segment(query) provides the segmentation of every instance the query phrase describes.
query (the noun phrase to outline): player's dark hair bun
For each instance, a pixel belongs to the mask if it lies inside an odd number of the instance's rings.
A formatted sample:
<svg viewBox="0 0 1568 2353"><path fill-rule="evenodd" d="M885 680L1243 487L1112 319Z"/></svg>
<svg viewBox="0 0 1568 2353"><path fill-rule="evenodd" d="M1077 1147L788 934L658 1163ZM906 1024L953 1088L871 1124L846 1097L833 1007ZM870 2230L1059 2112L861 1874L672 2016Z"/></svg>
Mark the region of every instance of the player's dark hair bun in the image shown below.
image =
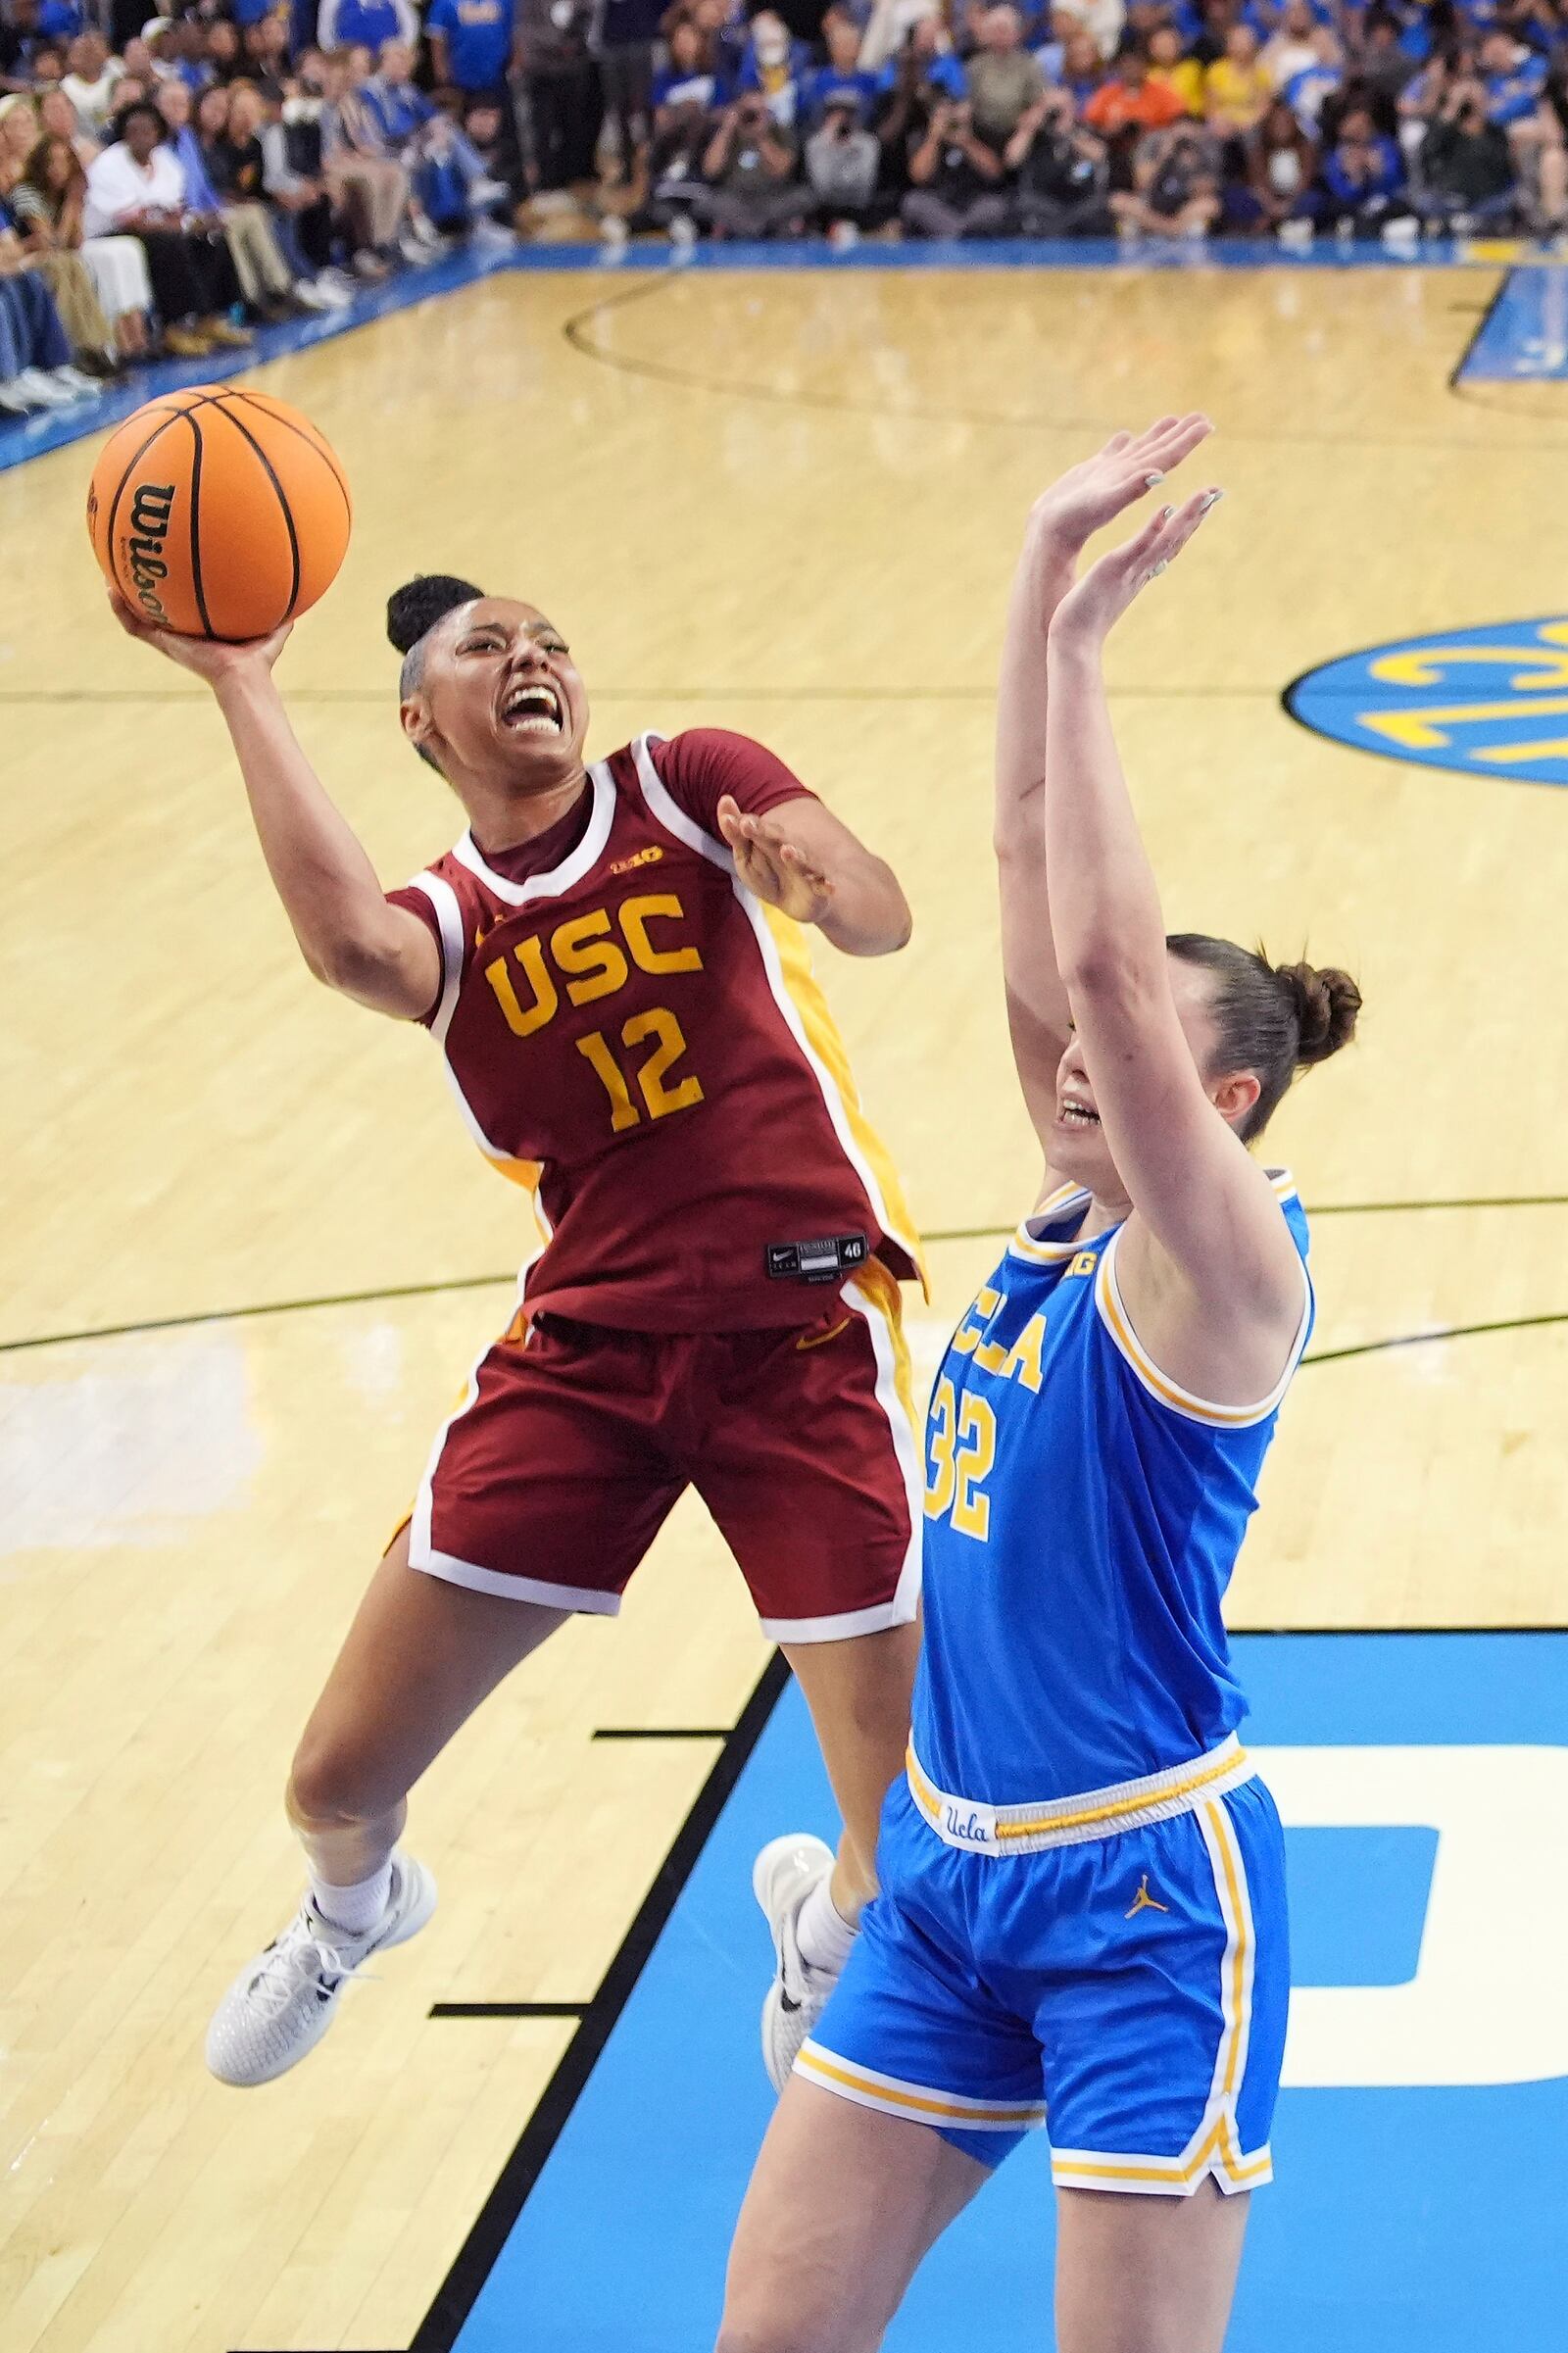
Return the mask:
<svg viewBox="0 0 1568 2353"><path fill-rule="evenodd" d="M1351 976L1340 968L1315 968L1304 962L1275 967L1276 975L1291 991L1299 1028L1298 1061L1302 1066L1321 1062L1340 1051L1352 1040L1362 1003L1361 991Z"/></svg>
<svg viewBox="0 0 1568 2353"><path fill-rule="evenodd" d="M484 592L472 583L451 575L418 575L392 593L387 602L387 635L393 647L406 656L441 618L459 607L479 599Z"/></svg>

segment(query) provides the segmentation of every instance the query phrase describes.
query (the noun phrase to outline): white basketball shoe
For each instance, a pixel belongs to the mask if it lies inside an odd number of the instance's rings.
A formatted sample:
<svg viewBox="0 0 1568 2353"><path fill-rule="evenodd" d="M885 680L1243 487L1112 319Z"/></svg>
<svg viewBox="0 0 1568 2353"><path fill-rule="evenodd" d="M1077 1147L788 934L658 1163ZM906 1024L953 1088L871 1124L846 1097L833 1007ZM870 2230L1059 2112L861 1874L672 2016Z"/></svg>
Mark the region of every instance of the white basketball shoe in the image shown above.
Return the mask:
<svg viewBox="0 0 1568 2353"><path fill-rule="evenodd" d="M308 1895L291 1925L243 1970L214 2013L206 2040L207 2065L218 2079L233 2086L256 2086L281 2076L305 2057L326 2032L345 1986L372 1955L411 1939L429 1920L437 1899L436 1882L421 1865L398 1849L391 1858L391 1888L381 1921L363 1935L351 1936L324 1919Z"/></svg>
<svg viewBox="0 0 1568 2353"><path fill-rule="evenodd" d="M808 1965L800 1952L797 1922L811 1891L833 1872L834 1854L822 1840L807 1834L788 1834L772 1840L758 1854L753 1873L754 1893L768 1923L775 1949L776 1973L761 2009L761 2040L764 2065L775 2091L783 2092L799 2051L820 2018L837 1981L837 1974Z"/></svg>

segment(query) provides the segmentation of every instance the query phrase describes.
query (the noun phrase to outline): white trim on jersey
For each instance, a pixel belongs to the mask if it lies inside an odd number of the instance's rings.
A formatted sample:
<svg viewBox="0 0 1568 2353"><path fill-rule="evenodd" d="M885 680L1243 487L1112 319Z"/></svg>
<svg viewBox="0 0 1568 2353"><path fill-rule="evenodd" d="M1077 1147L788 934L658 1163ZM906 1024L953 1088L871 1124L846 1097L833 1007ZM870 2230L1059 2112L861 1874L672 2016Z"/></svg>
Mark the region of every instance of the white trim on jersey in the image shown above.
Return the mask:
<svg viewBox="0 0 1568 2353"><path fill-rule="evenodd" d="M536 899L561 895L588 873L604 852L613 820L616 798L613 783L604 762L595 762L588 770L594 792L594 804L583 838L558 866L519 883L509 880L488 865L473 841L471 831L466 831L450 854L509 907L520 907Z"/></svg>
<svg viewBox="0 0 1568 2353"><path fill-rule="evenodd" d="M1230 1405L1203 1399L1183 1388L1157 1366L1140 1341L1122 1297L1115 1267L1117 1247L1127 1227L1118 1226L1102 1252L1095 1287L1095 1306L1110 1341L1148 1394L1181 1418L1213 1428L1243 1430L1256 1426L1277 1411L1291 1384L1313 1325L1314 1292L1304 1259L1299 1262L1304 1294L1301 1314L1283 1372L1271 1393L1257 1404Z"/></svg>
<svg viewBox="0 0 1568 2353"><path fill-rule="evenodd" d="M648 745L655 739L645 733L630 746L641 790L652 813L665 830L727 874L736 899L756 937L771 996L802 1054L816 1081L842 1152L863 1186L880 1231L904 1249L911 1248L890 1211L874 1173L855 1142L847 1108L836 1083L811 1047L800 1014L785 983L778 953L760 904L740 880L729 849L707 833L681 809L658 775Z"/></svg>
<svg viewBox="0 0 1568 2353"><path fill-rule="evenodd" d="M462 911L455 892L446 880L427 870L415 876L408 887L419 891L428 901L437 919L443 966L442 990L435 1015L428 1025L431 1036L444 1045L461 985L464 955L464 927Z"/></svg>

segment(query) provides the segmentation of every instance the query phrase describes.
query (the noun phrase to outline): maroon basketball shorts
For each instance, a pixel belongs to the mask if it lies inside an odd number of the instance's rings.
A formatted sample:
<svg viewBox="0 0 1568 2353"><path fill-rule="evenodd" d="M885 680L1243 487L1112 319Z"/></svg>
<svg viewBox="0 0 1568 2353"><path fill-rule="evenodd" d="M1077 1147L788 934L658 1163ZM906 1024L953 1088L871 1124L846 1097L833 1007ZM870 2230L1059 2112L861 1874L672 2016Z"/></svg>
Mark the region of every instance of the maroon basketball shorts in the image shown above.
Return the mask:
<svg viewBox="0 0 1568 2353"><path fill-rule="evenodd" d="M505 1337L478 1361L462 1403L438 1434L409 1525L412 1566L475 1591L585 1613L615 1614L628 1581L683 1489L695 1486L739 1562L767 1636L784 1643L842 1639L910 1621L918 1604L921 1513L919 1457L897 1282L874 1261L805 1329L692 1335L633 1333L541 1315L522 1337Z"/></svg>

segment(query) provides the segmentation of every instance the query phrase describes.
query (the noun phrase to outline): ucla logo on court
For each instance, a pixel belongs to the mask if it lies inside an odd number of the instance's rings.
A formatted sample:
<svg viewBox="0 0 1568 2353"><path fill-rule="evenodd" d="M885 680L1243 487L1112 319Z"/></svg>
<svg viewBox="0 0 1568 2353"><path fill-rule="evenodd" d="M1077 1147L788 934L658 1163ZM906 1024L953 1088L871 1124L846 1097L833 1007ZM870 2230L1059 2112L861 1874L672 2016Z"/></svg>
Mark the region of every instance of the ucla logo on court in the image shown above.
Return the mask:
<svg viewBox="0 0 1568 2353"><path fill-rule="evenodd" d="M1568 786L1568 617L1547 617L1435 633L1348 655L1305 673L1285 690L1285 708L1302 726L1355 748L1422 764L1506 780Z"/></svg>

